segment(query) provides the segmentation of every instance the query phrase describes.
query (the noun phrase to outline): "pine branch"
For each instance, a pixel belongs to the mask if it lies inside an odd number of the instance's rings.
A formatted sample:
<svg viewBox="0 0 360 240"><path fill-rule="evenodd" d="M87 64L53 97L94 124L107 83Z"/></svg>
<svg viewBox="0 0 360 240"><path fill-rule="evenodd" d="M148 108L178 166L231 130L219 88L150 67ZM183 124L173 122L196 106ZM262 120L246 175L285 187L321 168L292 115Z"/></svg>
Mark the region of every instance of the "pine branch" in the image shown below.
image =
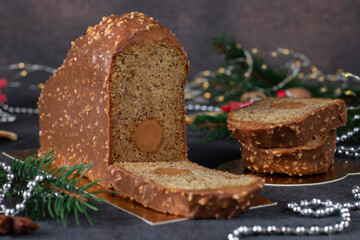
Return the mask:
<svg viewBox="0 0 360 240"><path fill-rule="evenodd" d="M92 185L99 183L100 180L93 181L82 187L78 187L80 180L84 178L84 174L94 165L81 163L74 166L65 166L56 168L50 166L56 158L53 154L53 149L39 157L35 155L27 157L23 162L15 160L12 166L12 170L14 177L11 188L8 192L7 196L12 203L22 201L21 193L25 190L28 182L32 180L38 175L42 175L45 179L35 187L31 199L27 202L24 215L29 216L34 219L38 219L47 215L55 218L62 223L66 228L69 214L73 214L77 224L79 224L79 213L83 214L87 219L90 224L93 224L93 220L89 212L99 212L99 210L94 204L95 202L99 203L104 202L104 200L86 192ZM0 183L7 183L5 171L0 171ZM106 193L112 193L110 190Z"/></svg>
<svg viewBox="0 0 360 240"><path fill-rule="evenodd" d="M230 137L226 122L227 122L227 115L223 113L222 113L215 116L203 114L195 116L195 118L191 125L193 130L197 131L201 131L205 130L206 131L205 140L208 141L212 141L222 137L226 137L228 138Z"/></svg>

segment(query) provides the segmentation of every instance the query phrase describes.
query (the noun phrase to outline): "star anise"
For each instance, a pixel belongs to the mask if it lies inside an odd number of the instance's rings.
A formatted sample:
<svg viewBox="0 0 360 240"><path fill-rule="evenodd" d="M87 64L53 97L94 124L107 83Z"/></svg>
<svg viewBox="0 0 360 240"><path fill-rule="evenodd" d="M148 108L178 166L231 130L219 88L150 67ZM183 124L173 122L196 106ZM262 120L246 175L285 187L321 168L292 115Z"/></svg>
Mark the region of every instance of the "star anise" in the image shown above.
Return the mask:
<svg viewBox="0 0 360 240"><path fill-rule="evenodd" d="M25 217L11 216L0 215L0 235L16 235L29 234L37 230L40 226L39 224L35 223L30 219Z"/></svg>

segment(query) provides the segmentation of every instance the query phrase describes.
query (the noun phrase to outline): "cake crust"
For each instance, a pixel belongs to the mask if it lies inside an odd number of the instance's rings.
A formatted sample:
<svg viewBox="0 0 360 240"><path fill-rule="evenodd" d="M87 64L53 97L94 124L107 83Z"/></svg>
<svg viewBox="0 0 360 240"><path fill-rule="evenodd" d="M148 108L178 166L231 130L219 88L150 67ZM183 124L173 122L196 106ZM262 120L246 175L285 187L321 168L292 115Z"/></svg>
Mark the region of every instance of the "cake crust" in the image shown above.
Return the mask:
<svg viewBox="0 0 360 240"><path fill-rule="evenodd" d="M256 111L256 108L264 104L273 103L285 103L290 101L293 103L301 103L304 101L311 102L311 99L298 99L276 98L267 98L243 108L235 110L229 113L227 123L232 136L236 138L242 143L251 146L262 148L291 147L304 145L315 137L345 125L347 121L347 114L345 102L340 99L323 99L324 101L328 101L328 103L311 111L307 112L296 118L291 119L287 121L262 122L250 120L250 121L239 120L237 115L243 115L247 114L244 110L250 109ZM273 115L275 116L278 111L274 108Z"/></svg>
<svg viewBox="0 0 360 240"><path fill-rule="evenodd" d="M243 166L251 171L261 173L280 173L292 176L297 175L301 176L304 175L309 175L321 173L326 173L333 163L333 159L336 142L336 130L334 130L321 136L318 141L314 140L305 145L287 148L280 148L264 149L244 144L241 145L242 160Z"/></svg>

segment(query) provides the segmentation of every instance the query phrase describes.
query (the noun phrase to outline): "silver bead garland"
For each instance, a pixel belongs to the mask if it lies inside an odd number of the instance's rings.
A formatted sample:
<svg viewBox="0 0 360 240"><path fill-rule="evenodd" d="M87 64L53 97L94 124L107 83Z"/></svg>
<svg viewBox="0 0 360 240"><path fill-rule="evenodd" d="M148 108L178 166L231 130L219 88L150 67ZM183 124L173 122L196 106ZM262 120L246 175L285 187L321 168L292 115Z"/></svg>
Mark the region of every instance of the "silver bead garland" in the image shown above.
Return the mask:
<svg viewBox="0 0 360 240"><path fill-rule="evenodd" d="M7 105L9 104L5 104L2 106L2 110L7 112L11 114L15 113L16 114L37 114L39 113L39 109L37 108L32 108L18 107L14 107Z"/></svg>
<svg viewBox="0 0 360 240"><path fill-rule="evenodd" d="M8 87L15 88L22 88L26 86L20 81L13 81L13 80L27 76L29 74L38 71L46 72L50 74L53 74L58 70L49 66L37 64L31 64L20 62L19 63L9 64L11 65L0 66L0 70L4 70L8 71L19 70L16 74L11 77L13 79L8 83ZM7 104L0 104L0 123L12 122L16 120L16 118L13 114L38 114L39 110L36 108L14 107ZM39 85L33 84L29 84L27 89L34 90L38 90L40 89Z"/></svg>
<svg viewBox="0 0 360 240"><path fill-rule="evenodd" d="M1 109L0 110L0 123L14 122L16 120L16 116L13 115L8 113L9 112L6 112Z"/></svg>
<svg viewBox="0 0 360 240"><path fill-rule="evenodd" d="M221 108L220 107L204 105L196 104L188 104L185 106L185 110L192 111L205 111L203 112L215 111L220 112L221 110Z"/></svg>
<svg viewBox="0 0 360 240"><path fill-rule="evenodd" d="M358 159L360 158L360 147L348 147L341 145L343 146L340 146L336 147L335 154L341 157L355 158Z"/></svg>
<svg viewBox="0 0 360 240"><path fill-rule="evenodd" d="M322 201L319 199L315 198L310 201L304 200L300 201L300 203L294 202L288 203L287 208L292 211L302 216L313 217L319 218L320 217L324 217L340 213L341 220L333 225L326 225L322 227L315 225L309 227L299 226L293 227L282 225L284 226L276 226L272 225L264 227L255 225L251 227L243 226L237 228L227 236L229 240L239 240L240 235L241 236L260 235L258 234L267 235L275 234L280 235L316 235L337 233L341 232L350 226L351 218L350 210L360 210L360 186L353 186L352 192L355 202L351 203L334 203L330 200Z"/></svg>
<svg viewBox="0 0 360 240"><path fill-rule="evenodd" d="M27 189L22 192L22 196L23 198L22 202L16 204L14 208L7 208L3 202L6 196L6 194L11 187L12 182L14 178L14 174L11 171L11 167L4 163L0 163L0 167L7 173L7 182L3 184L1 189L0 190L0 213L2 213L6 215L7 216L12 216L16 215L25 209L25 205L27 201L31 198L33 190L34 190L38 183L42 182L45 178L41 175L37 175L34 179L35 180L30 180L27 184Z"/></svg>

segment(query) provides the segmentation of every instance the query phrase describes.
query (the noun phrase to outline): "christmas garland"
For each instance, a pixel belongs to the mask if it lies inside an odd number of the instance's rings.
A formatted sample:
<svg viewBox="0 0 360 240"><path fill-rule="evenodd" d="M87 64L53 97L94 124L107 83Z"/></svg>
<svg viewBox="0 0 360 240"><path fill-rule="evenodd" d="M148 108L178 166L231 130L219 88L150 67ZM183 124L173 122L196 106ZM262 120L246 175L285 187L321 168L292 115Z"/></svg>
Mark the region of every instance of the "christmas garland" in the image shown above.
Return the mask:
<svg viewBox="0 0 360 240"><path fill-rule="evenodd" d="M270 54L272 57L277 58L284 56L288 58L287 62L280 68L275 68L268 65L260 58L256 57L257 49L249 50L243 47L233 39L227 39L224 35L214 39L213 43L219 53L224 56L225 65L217 70L213 72L206 70L197 75L193 82L189 84L186 90L185 97L187 103L196 104L201 104L222 106L220 112L199 114L187 119L187 123L195 130L206 131L205 140L212 141L221 137L229 138L229 132L226 125L227 117L226 113L237 108L247 105L266 97L305 97L340 98L345 100L348 106L348 122L346 126L338 129L338 135L340 136L360 126L360 107L355 105L360 102L360 88L356 88L349 86L349 81L360 81L359 77L348 73L344 73L340 70L335 74L324 75L316 66L310 66L310 60L303 54L286 49L280 48ZM347 139L348 142L359 144L359 138L353 136ZM308 74L301 72L308 69L310 70Z"/></svg>
<svg viewBox="0 0 360 240"><path fill-rule="evenodd" d="M90 212L96 212L100 213L98 208L93 204L96 202L101 204L104 200L92 194L107 193L114 193L111 191L89 191L90 187L100 182L100 180L89 182L83 186L79 186L80 182L93 165L83 163L72 166L64 166L57 168L51 166L56 157L53 154L53 149L39 157L35 155L27 157L24 161L19 161L15 160L12 166L4 167L0 170L0 183L3 187L1 195L2 200L6 199L6 205L13 206L17 205L13 209L5 206L5 203L1 204L1 208L5 215L0 218L0 234L21 234L25 229L10 230L4 227L9 220L15 226L18 221L21 227L28 225L35 226L27 217L29 217L34 220L38 220L43 217L48 216L55 218L60 221L65 228L68 223L68 217L71 213L75 219L76 224L80 224L79 219L79 215L84 215L90 224L95 223ZM17 217L15 212L21 212L26 218Z"/></svg>

